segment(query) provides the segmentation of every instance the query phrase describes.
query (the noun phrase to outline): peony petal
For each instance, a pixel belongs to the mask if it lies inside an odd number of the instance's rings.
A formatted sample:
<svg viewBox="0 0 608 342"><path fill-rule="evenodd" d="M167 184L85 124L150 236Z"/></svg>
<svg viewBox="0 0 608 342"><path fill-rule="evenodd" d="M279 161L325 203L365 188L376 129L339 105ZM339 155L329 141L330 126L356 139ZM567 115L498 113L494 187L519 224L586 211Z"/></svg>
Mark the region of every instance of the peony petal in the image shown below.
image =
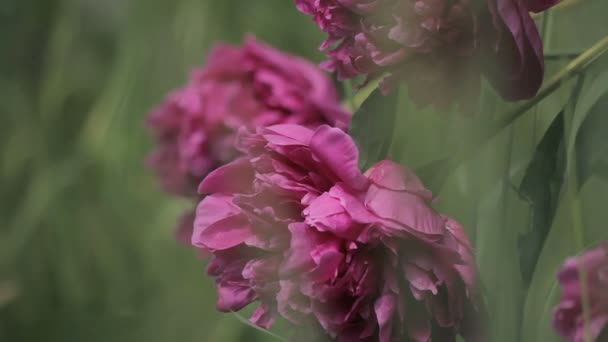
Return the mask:
<svg viewBox="0 0 608 342"><path fill-rule="evenodd" d="M497 45L492 39L486 48L489 55L483 59L491 63L486 66L485 71L490 81L502 97L510 101L522 100L533 97L541 86L544 74L544 60L540 35L533 20L521 1L505 0L488 0L492 6L496 6L494 15L499 16L499 29L506 29L507 37L501 37ZM492 27L482 29L492 33L496 28ZM491 1L496 1L495 5Z"/></svg>
<svg viewBox="0 0 608 342"><path fill-rule="evenodd" d="M395 304L397 300L397 295L390 293L385 293L376 300L374 304L374 309L378 323L379 329L379 342L392 342L393 318L396 308Z"/></svg>
<svg viewBox="0 0 608 342"><path fill-rule="evenodd" d="M238 285L232 283L218 284L218 295L216 305L217 310L223 312L228 312L240 310L255 300L257 296L251 287Z"/></svg>
<svg viewBox="0 0 608 342"><path fill-rule="evenodd" d="M197 247L202 247L213 250L223 250L231 248L247 242L249 240L255 240L255 237L252 232L249 223L245 217L240 215L226 218L209 225L206 229L200 231L200 232L197 236Z"/></svg>
<svg viewBox="0 0 608 342"><path fill-rule="evenodd" d="M279 145L301 145L305 146L309 145L314 132L310 129L300 125L288 124L281 124L267 127L263 129L263 137L269 137L275 141L270 141Z"/></svg>
<svg viewBox="0 0 608 342"><path fill-rule="evenodd" d="M246 158L240 158L211 172L200 184L198 190L199 194L220 193L226 193L224 194L243 192L248 192L253 181L254 172L248 159Z"/></svg>
<svg viewBox="0 0 608 342"><path fill-rule="evenodd" d="M210 225L220 220L239 214L239 208L233 204L232 196L217 194L206 196L199 204L196 209L196 216L194 225L193 240L194 243L194 236L198 235L201 231L205 229Z"/></svg>
<svg viewBox="0 0 608 342"><path fill-rule="evenodd" d="M352 138L341 130L324 125L318 128L311 140L310 147L314 154L322 164L327 166L335 175L350 187L356 190L364 190L369 183L358 168L358 159L359 155L358 150Z"/></svg>
<svg viewBox="0 0 608 342"><path fill-rule="evenodd" d="M413 233L421 233L427 235L434 235L438 236L442 235L445 230L445 222L439 214L429 207L425 200L418 196L407 192L397 192L385 189L372 185L367 192L365 199L365 203L366 207L380 217L401 224Z"/></svg>
<svg viewBox="0 0 608 342"><path fill-rule="evenodd" d="M261 304L254 312L251 317L250 320L252 323L265 329L269 329L275 321L276 315L275 311L267 305Z"/></svg>
<svg viewBox="0 0 608 342"><path fill-rule="evenodd" d="M407 191L418 195L428 200L432 200L432 195L430 191L426 189L415 173L408 168L388 160L384 160L379 162L371 167L365 174L371 182L380 187L395 191Z"/></svg>
<svg viewBox="0 0 608 342"><path fill-rule="evenodd" d="M344 255L340 251L339 240L334 239L334 240L321 244L315 247L310 254L316 266L310 273L314 280L315 281L321 283L334 279L338 274L339 267L344 259Z"/></svg>
<svg viewBox="0 0 608 342"><path fill-rule="evenodd" d="M552 7L560 2L560 0L527 0L527 7L529 11L537 13L544 11Z"/></svg>
<svg viewBox="0 0 608 342"><path fill-rule="evenodd" d="M356 240L363 227L352 220L350 216L346 212L339 199L332 197L329 193L325 193L310 202L309 206L302 212L304 216L307 224L316 227L319 231L326 232L330 232L341 238L353 241Z"/></svg>
<svg viewBox="0 0 608 342"><path fill-rule="evenodd" d="M196 213L196 217L194 223L194 231L192 237L192 244L197 247L218 250L230 248L242 243L246 240L252 237L251 229L245 217L239 214L239 209L233 204L231 196L217 195L209 195L197 206Z"/></svg>

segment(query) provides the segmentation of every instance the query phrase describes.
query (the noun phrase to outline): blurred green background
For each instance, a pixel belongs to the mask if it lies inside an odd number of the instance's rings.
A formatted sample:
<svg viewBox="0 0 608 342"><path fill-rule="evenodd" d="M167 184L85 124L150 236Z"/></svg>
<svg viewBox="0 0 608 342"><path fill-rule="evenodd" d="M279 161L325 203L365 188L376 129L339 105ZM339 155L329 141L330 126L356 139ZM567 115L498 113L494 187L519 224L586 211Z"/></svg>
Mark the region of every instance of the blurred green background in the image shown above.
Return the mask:
<svg viewBox="0 0 608 342"><path fill-rule="evenodd" d="M272 338L240 322L235 316L214 312L215 295L211 279L204 276L204 263L194 252L175 243L172 231L179 213L191 205L186 201L168 197L160 191L151 172L144 167L144 158L153 145L149 134L143 128L145 113L159 102L166 91L184 82L191 68L202 64L212 43L219 40L240 43L246 31L279 48L319 61L323 58L316 48L325 37L309 18L297 12L291 0L0 0L0 342L30 341L265 341ZM494 341L550 341L537 336L550 336L549 311L557 295L553 276L563 257L579 251L568 236L570 217L561 209L542 253L528 296L519 273L517 240L532 224L530 205L515 191L543 133L569 100L572 84L568 84L479 150L475 158L452 173L439 197L438 207L464 224L475 244L493 325ZM393 155L415 168L449 154L451 147L482 130L508 106L494 99L485 102L480 116L448 118L429 111L420 112L402 102L397 147ZM606 0L586 0L583 4L555 12L544 27L545 44L548 54L580 52L608 33ZM607 237L605 225L608 212L601 207L608 195L608 183L596 176L585 185L581 195L586 227L585 245ZM568 63L568 58L552 58L548 65L548 77ZM567 196L559 206L569 205Z"/></svg>
<svg viewBox="0 0 608 342"><path fill-rule="evenodd" d="M323 36L307 17L298 13L291 1L279 0L247 1L237 0L0 0L0 341L249 341L259 334L233 316L214 312L215 295L211 280L204 276L204 264L194 251L178 245L172 237L176 216L190 204L161 194L150 171L144 168L144 158L153 145L150 136L144 129L142 121L148 110L158 103L166 91L184 82L191 68L203 63L210 46L219 39L239 44L246 32L252 32L260 39L283 49L321 61L321 56L316 50Z"/></svg>

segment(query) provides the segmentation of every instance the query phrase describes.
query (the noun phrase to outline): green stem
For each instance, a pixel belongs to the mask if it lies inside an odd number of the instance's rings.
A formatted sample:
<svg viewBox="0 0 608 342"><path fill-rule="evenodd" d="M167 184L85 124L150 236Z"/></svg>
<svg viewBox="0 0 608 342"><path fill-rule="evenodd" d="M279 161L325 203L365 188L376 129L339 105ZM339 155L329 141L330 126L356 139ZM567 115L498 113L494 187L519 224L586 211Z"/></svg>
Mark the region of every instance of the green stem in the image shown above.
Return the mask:
<svg viewBox="0 0 608 342"><path fill-rule="evenodd" d="M581 211L581 205L578 187L577 162L574 149L567 149L566 180L568 187L568 191L572 197L571 207L572 221L572 230L577 251L582 251L584 247L584 226ZM577 264L580 282L583 319L583 324L584 338L585 342L594 342L590 330L590 306L587 288L586 272L580 256L577 256ZM565 137L572 142L568 145L572 145L576 137L576 132L572 124L576 107L584 82L585 74L579 76L572 94L572 101L569 102L567 110L569 117L564 117L565 127Z"/></svg>
<svg viewBox="0 0 608 342"><path fill-rule="evenodd" d="M505 127L511 124L517 119L568 81L585 70L587 67L608 50L608 36L606 36L571 62L547 83L532 100L527 101L502 115L498 121L492 126L487 135L483 137L484 142L488 140L497 134Z"/></svg>
<svg viewBox="0 0 608 342"><path fill-rule="evenodd" d="M521 104L499 116L499 119L494 122L489 128L483 131L481 136L474 140L472 144L461 150L450 159L448 170L454 170L461 164L467 161L476 154L477 150L502 131L506 127L510 125L528 111L568 81L585 70L598 58L608 50L608 36L606 36L569 63L566 67L559 72L542 88L534 98Z"/></svg>
<svg viewBox="0 0 608 342"><path fill-rule="evenodd" d="M355 98L354 100L355 94L353 91L353 84L352 80L347 80L343 83L344 87L344 96L346 97L346 101L342 104L344 105L348 108L351 113L353 113L357 110L356 105Z"/></svg>

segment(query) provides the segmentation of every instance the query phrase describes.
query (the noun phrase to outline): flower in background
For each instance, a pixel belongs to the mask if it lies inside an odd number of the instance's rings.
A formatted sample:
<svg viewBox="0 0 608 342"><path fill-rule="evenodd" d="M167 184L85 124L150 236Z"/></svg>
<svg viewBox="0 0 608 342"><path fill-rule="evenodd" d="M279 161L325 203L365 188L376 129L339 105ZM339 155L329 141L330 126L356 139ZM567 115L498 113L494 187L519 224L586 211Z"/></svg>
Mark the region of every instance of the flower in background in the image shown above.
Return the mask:
<svg viewBox="0 0 608 342"><path fill-rule="evenodd" d="M281 123L294 123L312 127L327 124L345 128L349 120L349 114L340 106L336 90L331 80L313 64L301 58L278 51L251 38L247 38L242 48L221 44L214 47L204 68L194 70L187 85L170 93L161 105L152 112L147 119L147 124L156 135L157 147L148 160L150 166L157 172L163 187L169 193L182 196L196 198L196 188L204 176L214 169L234 159L239 154L233 145L236 132L241 127L252 128ZM189 244L194 214L188 211L181 217L176 233L178 240Z"/></svg>
<svg viewBox="0 0 608 342"><path fill-rule="evenodd" d="M411 171L390 161L379 162L362 175L358 168L358 150L352 139L340 129L322 126L314 130L298 125L277 125L258 129L256 133L242 131L236 144L244 156L210 173L202 182L199 189L201 194L208 194L197 207L192 244L215 256L208 266L208 274L215 278L218 294L217 309L224 312L237 311L255 301L260 303L251 318L252 322L268 329L278 315L296 324L313 323L339 341L394 341L408 339L415 341L448 341L460 333L468 342L479 337L475 324L476 310L476 272L470 245L461 226L453 220L434 211L429 205L431 194Z"/></svg>
<svg viewBox="0 0 608 342"><path fill-rule="evenodd" d="M557 332L569 341L576 342L585 342L585 319L583 311L582 291L579 271L582 269L585 276L585 293L588 298L589 310L588 332L595 342L603 332L608 335L608 243L597 248L586 252L579 257L572 257L567 259L558 274L558 279L562 290L561 299L554 311L553 323Z"/></svg>
<svg viewBox="0 0 608 342"><path fill-rule="evenodd" d="M339 79L347 79L364 74L368 79L384 77L380 85L384 92L388 92L400 82L407 82L409 94L418 105L432 104L441 108L455 104L466 104L476 99L479 88L481 74L485 74L496 89L507 100L519 100L533 97L540 86L543 76L542 40L528 11L542 11L555 4L555 0L533 0L525 3L519 0L487 0L485 6L479 6L471 0L296 0L297 9L311 16L328 37L321 47L330 59L321 65L328 70L337 72Z"/></svg>
<svg viewBox="0 0 608 342"><path fill-rule="evenodd" d="M158 173L164 189L173 194L191 196L196 195L196 188L204 176L215 168L233 160L238 155L233 145L236 131L241 127L252 128L281 123L295 123L313 127L325 124L346 127L350 116L341 108L333 83L316 66L301 58L278 51L251 38L247 38L241 48L222 44L214 47L204 67L193 71L187 85L170 93L161 105L152 112L147 119L147 124L156 135L157 147L149 159L149 163Z"/></svg>

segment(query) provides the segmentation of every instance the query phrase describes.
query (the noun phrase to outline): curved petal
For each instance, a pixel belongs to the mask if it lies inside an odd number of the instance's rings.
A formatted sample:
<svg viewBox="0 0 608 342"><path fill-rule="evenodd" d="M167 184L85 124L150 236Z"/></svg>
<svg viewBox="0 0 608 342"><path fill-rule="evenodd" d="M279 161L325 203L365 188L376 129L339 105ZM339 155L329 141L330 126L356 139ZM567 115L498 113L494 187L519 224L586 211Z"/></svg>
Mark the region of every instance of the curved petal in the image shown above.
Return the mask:
<svg viewBox="0 0 608 342"><path fill-rule="evenodd" d="M378 323L379 327L379 342L388 342L392 341L393 319L396 308L397 296L394 294L389 292L382 295L375 301L374 305L374 309Z"/></svg>
<svg viewBox="0 0 608 342"><path fill-rule="evenodd" d="M211 195L202 200L196 210L196 217L194 223L194 231L192 235L192 244L197 247L202 248L208 248L214 250L221 250L233 247L242 243L252 236L250 227L246 219L239 215L239 210L232 202L232 197L221 195Z"/></svg>
<svg viewBox="0 0 608 342"><path fill-rule="evenodd" d="M377 186L396 191L405 191L420 195L422 197L428 200L432 200L432 195L430 191L426 189L421 180L417 177L415 173L408 168L388 160L378 162L374 165L365 173L369 180Z"/></svg>
<svg viewBox="0 0 608 342"><path fill-rule="evenodd" d="M205 177L199 186L198 191L200 194L219 193L248 193L254 178L254 171L248 159L246 158L240 158L215 170Z"/></svg>
<svg viewBox="0 0 608 342"><path fill-rule="evenodd" d="M257 296L252 288L234 283L230 282L225 282L227 283L218 284L217 293L218 295L216 305L217 310L223 312L228 312L240 310L255 300Z"/></svg>
<svg viewBox="0 0 608 342"><path fill-rule="evenodd" d="M289 124L280 124L267 127L263 129L262 136L269 142L276 145L302 145L306 146L309 144L314 132L310 129L301 125Z"/></svg>
<svg viewBox="0 0 608 342"><path fill-rule="evenodd" d="M388 190L372 185L367 192L365 199L365 203L366 207L380 217L400 224L412 230L412 233L421 233L427 235L433 235L440 236L444 233L445 227L445 220L429 206L424 199L414 194L406 192L399 192Z"/></svg>
<svg viewBox="0 0 608 342"><path fill-rule="evenodd" d="M368 184L367 178L361 172L358 167L358 163L359 153L357 147L351 137L338 128L332 128L325 125L318 128L312 138L310 144L311 149L320 162L325 165L340 179L350 187L356 190L362 190L366 188Z"/></svg>
<svg viewBox="0 0 608 342"><path fill-rule="evenodd" d="M540 12L544 11L550 8L560 2L560 0L528 0L527 7L529 11L537 13Z"/></svg>
<svg viewBox="0 0 608 342"><path fill-rule="evenodd" d="M544 74L544 61L541 38L535 24L522 0L488 0L491 14L494 18L493 22L485 23L495 27L483 27L479 30L486 32L499 31L499 36L486 42L484 53L489 54L483 58L486 62L484 66L484 71L489 80L503 98L510 101L522 100L533 97L541 86Z"/></svg>

